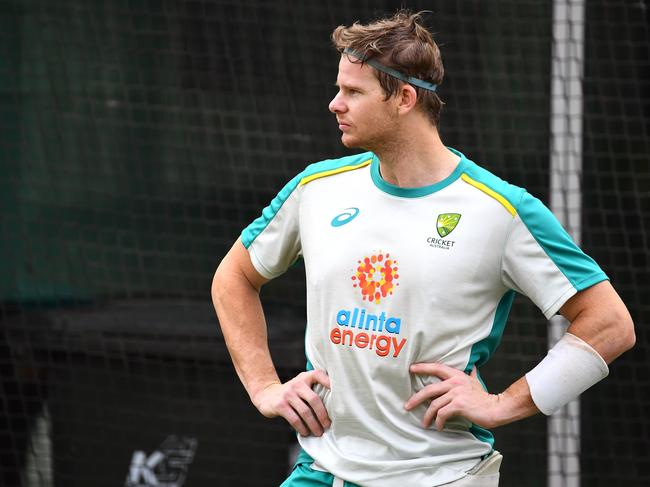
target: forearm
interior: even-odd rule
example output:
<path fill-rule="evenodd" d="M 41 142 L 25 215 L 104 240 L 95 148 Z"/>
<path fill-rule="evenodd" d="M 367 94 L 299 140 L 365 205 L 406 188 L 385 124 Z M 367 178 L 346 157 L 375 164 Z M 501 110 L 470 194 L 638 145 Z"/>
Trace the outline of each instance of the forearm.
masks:
<path fill-rule="evenodd" d="M 259 295 L 259 290 L 241 275 L 225 266 L 220 266 L 214 278 L 211 291 L 213 303 L 216 310 L 225 341 L 237 373 L 252 400 L 258 392 L 272 384 L 280 381 L 272 361 L 268 345 L 266 323 Z"/>
<path fill-rule="evenodd" d="M 570 322 L 567 333 L 561 341 L 563 345 L 559 350 L 555 345 L 551 352 L 555 352 L 553 359 L 545 358 L 541 369 L 531 371 L 508 388 L 499 398 L 503 403 L 499 409 L 502 415 L 500 424 L 505 424 L 531 415 L 541 410 L 548 414 L 559 406 L 576 397 L 607 375 L 607 365 L 624 352 L 633 346 L 635 339 L 633 322 L 625 306 L 608 282 L 603 282 L 580 293 L 565 304 L 561 311 Z M 533 401 L 533 395 L 538 404 Z"/>
<path fill-rule="evenodd" d="M 606 313 L 595 310 L 587 310 L 582 312 L 575 317 L 566 331 L 578 337 L 590 345 L 602 358 L 608 365 L 618 357 L 633 346 L 635 342 L 634 324 L 626 308 L 612 310 Z"/>
<path fill-rule="evenodd" d="M 586 342 L 573 334 L 567 332 L 549 351 L 543 360 L 502 394 L 498 397 L 505 399 L 498 411 L 503 414 L 501 425 L 520 419 L 540 411 L 549 416 L 576 398 L 583 392 L 607 376 L 608 368 L 601 355 Z"/>

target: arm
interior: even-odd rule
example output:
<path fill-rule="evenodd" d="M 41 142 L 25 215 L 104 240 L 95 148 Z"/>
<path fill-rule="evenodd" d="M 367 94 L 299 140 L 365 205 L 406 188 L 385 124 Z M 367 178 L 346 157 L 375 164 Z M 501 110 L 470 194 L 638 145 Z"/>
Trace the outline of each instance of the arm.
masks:
<path fill-rule="evenodd" d="M 227 347 L 230 353 L 237 373 L 253 403 L 265 417 L 283 416 L 303 437 L 311 434 L 320 435 L 329 424 L 329 419 L 321 400 L 310 387 L 317 382 L 329 388 L 329 379 L 323 371 L 312 371 L 303 373 L 282 385 L 271 358 L 267 340 L 267 329 L 259 294 L 261 287 L 268 281 L 255 270 L 248 252 L 238 239 L 220 264 L 213 278 L 211 293 Z"/>
<path fill-rule="evenodd" d="M 571 323 L 567 331 L 579 337 L 595 349 L 604 360 L 608 364 L 634 345 L 636 341 L 633 322 L 628 310 L 614 289 L 608 281 L 604 281 L 574 295 L 559 311 Z"/>
<path fill-rule="evenodd" d="M 280 382 L 271 358 L 267 343 L 267 329 L 259 294 L 261 287 L 268 281 L 255 270 L 245 249 L 238 239 L 218 267 L 212 282 L 211 293 L 213 302 L 233 364 L 241 381 L 252 399 L 257 393 L 271 385 Z"/>
<path fill-rule="evenodd" d="M 483 427 L 492 428 L 531 416 L 539 411 L 532 398 L 526 377 L 522 377 L 500 394 L 489 394 L 483 389 L 476 376 L 475 370 L 469 377 L 461 371 L 441 364 L 414 364 L 411 368 L 412 373 L 435 375 L 441 378 L 441 382 L 426 387 L 410 398 L 405 405 L 406 409 L 411 409 L 426 400 L 433 399 L 423 419 L 423 426 L 428 427 L 434 419 L 437 428 L 442 429 L 447 419 L 459 415 Z M 559 312 L 571 322 L 567 331 L 586 342 L 608 363 L 633 346 L 635 341 L 633 322 L 624 304 L 609 282 L 604 281 L 578 293 L 568 300 Z"/>

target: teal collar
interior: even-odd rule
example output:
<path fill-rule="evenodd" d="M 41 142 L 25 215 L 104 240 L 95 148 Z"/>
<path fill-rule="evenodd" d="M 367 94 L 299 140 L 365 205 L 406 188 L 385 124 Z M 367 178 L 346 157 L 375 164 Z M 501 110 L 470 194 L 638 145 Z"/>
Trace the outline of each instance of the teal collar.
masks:
<path fill-rule="evenodd" d="M 434 184 L 426 186 L 411 188 L 403 188 L 387 182 L 383 179 L 380 173 L 380 162 L 376 155 L 373 154 L 371 166 L 371 176 L 374 183 L 381 191 L 398 197 L 411 198 L 416 198 L 426 196 L 445 188 L 459 178 L 466 169 L 469 163 L 466 157 L 460 152 L 450 147 L 447 148 L 460 157 L 460 161 L 455 169 L 447 178 Z"/>

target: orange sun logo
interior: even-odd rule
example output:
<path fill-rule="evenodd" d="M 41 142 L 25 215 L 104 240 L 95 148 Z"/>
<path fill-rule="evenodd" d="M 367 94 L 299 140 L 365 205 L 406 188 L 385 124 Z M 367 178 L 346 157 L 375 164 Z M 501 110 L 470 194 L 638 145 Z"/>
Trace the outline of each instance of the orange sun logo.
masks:
<path fill-rule="evenodd" d="M 383 298 L 393 294 L 394 287 L 400 284 L 396 282 L 399 277 L 397 273 L 398 269 L 396 261 L 390 258 L 390 254 L 384 254 L 380 252 L 364 258 L 358 261 L 358 266 L 355 273 L 352 277 L 353 287 L 360 288 L 363 299 L 372 302 L 379 304 Z"/>

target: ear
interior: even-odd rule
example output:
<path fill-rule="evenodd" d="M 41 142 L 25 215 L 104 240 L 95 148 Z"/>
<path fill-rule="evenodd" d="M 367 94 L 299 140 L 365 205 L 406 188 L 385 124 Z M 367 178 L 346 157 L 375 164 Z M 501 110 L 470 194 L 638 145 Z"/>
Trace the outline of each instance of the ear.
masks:
<path fill-rule="evenodd" d="M 401 114 L 405 114 L 411 111 L 415 106 L 417 102 L 417 93 L 414 87 L 407 83 L 403 83 L 399 90 L 397 94 L 398 98 L 398 110 Z"/>

